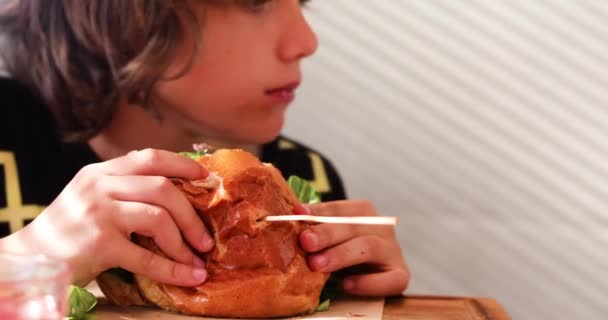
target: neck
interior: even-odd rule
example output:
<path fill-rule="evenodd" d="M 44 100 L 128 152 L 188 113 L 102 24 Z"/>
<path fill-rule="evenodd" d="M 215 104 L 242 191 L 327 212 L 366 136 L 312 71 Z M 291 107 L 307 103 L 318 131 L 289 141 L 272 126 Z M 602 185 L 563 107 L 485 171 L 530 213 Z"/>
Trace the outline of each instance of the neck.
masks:
<path fill-rule="evenodd" d="M 171 115 L 163 116 L 163 121 L 154 118 L 152 114 L 140 107 L 124 103 L 120 103 L 109 125 L 89 141 L 90 146 L 102 161 L 107 160 L 121 156 L 133 150 L 139 150 L 147 148 L 161 149 L 176 152 L 193 150 L 191 145 L 204 142 L 216 148 L 238 148 L 243 149 L 257 156 L 261 156 L 262 145 L 256 144 L 243 144 L 221 139 L 206 137 L 179 126 L 174 123 L 186 123 L 187 119 L 177 119 Z"/>

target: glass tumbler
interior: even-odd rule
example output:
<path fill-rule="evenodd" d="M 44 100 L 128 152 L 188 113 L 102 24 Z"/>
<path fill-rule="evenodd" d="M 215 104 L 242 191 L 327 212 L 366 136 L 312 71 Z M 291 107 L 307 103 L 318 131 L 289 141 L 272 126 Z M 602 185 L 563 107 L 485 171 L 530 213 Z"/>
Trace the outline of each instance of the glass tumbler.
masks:
<path fill-rule="evenodd" d="M 71 281 L 71 270 L 65 262 L 51 260 L 43 256 L 31 256 L 0 252 L 0 319 L 14 320 L 56 320 L 63 319 L 66 315 L 68 304 L 68 292 Z"/>

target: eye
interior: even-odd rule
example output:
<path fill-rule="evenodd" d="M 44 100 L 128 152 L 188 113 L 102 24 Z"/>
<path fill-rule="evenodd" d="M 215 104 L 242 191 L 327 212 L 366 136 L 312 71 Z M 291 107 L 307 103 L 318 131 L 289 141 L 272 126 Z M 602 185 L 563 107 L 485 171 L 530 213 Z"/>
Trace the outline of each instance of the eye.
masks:
<path fill-rule="evenodd" d="M 239 2 L 242 7 L 248 10 L 250 10 L 254 12 L 258 12 L 263 10 L 267 4 L 268 4 L 273 1 L 271 0 L 240 0 Z"/>
<path fill-rule="evenodd" d="M 274 0 L 240 0 L 239 3 L 243 8 L 253 11 L 261 11 L 266 8 L 264 7 L 267 5 Z M 299 0 L 299 2 L 302 7 L 306 7 L 307 5 L 311 0 Z"/>

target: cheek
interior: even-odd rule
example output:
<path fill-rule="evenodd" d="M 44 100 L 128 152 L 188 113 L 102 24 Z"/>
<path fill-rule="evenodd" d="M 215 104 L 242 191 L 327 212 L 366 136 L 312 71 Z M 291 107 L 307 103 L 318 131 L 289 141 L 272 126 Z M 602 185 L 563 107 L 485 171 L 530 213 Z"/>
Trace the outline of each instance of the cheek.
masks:
<path fill-rule="evenodd" d="M 205 81 L 191 81 L 187 77 L 172 81 L 168 81 L 157 85 L 156 93 L 164 108 L 170 114 L 180 115 L 173 122 L 175 126 L 181 126 L 185 124 L 179 120 L 188 119 L 189 127 L 194 126 L 196 131 L 208 134 L 214 132 L 224 134 L 260 121 L 263 116 L 260 108 L 255 106 L 255 99 L 251 99 L 251 93 L 237 88 L 229 88 L 230 82 L 225 85 L 221 85 L 217 82 L 206 83 Z"/>
<path fill-rule="evenodd" d="M 236 73 L 228 69 L 222 69 L 217 66 L 212 65 L 198 61 L 191 68 L 187 73 L 176 79 L 159 82 L 156 87 L 156 92 L 161 99 L 171 105 L 185 110 L 192 109 L 197 109 L 202 106 L 229 105 L 234 105 L 238 100 L 243 98 L 242 81 L 231 75 Z"/>
<path fill-rule="evenodd" d="M 208 57 L 201 57 L 186 74 L 177 79 L 159 82 L 155 89 L 160 100 L 165 102 L 167 106 L 195 120 L 200 121 L 205 119 L 216 122 L 226 122 L 228 118 L 244 118 L 263 111 L 264 108 L 259 106 L 265 98 L 263 86 L 254 77 L 245 77 L 255 72 L 246 72 L 246 67 L 224 61 L 220 63 L 210 63 Z"/>
<path fill-rule="evenodd" d="M 190 119 L 188 127 L 204 135 L 212 136 L 218 139 L 226 138 L 249 143 L 262 143 L 273 139 L 282 129 L 284 118 L 285 106 L 272 106 L 264 94 L 264 88 L 259 81 L 253 78 L 248 78 L 244 76 L 255 72 L 235 72 L 234 68 L 221 68 L 216 65 L 207 65 L 205 69 L 200 65 L 196 65 L 186 74 L 178 79 L 159 82 L 155 88 L 155 94 L 166 108 L 180 115 L 177 120 L 185 118 Z M 175 126 L 185 126 L 183 122 L 175 121 Z"/>

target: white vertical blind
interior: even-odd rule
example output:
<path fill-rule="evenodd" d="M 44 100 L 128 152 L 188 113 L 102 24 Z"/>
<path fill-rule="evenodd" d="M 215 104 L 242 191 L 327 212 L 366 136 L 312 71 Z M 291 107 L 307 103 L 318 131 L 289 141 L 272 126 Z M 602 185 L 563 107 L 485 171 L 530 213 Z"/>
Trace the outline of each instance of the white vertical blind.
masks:
<path fill-rule="evenodd" d="M 307 14 L 320 39 L 320 50 L 304 64 L 305 80 L 296 103 L 289 112 L 286 133 L 320 149 L 340 168 L 351 197 L 372 199 L 381 213 L 402 216 L 398 231 L 403 249 L 414 274 L 409 293 L 478 295 L 496 298 L 515 319 L 604 319 L 608 313 L 608 276 L 608 257 L 608 108 L 608 0 L 458 0 L 313 0 Z"/>

